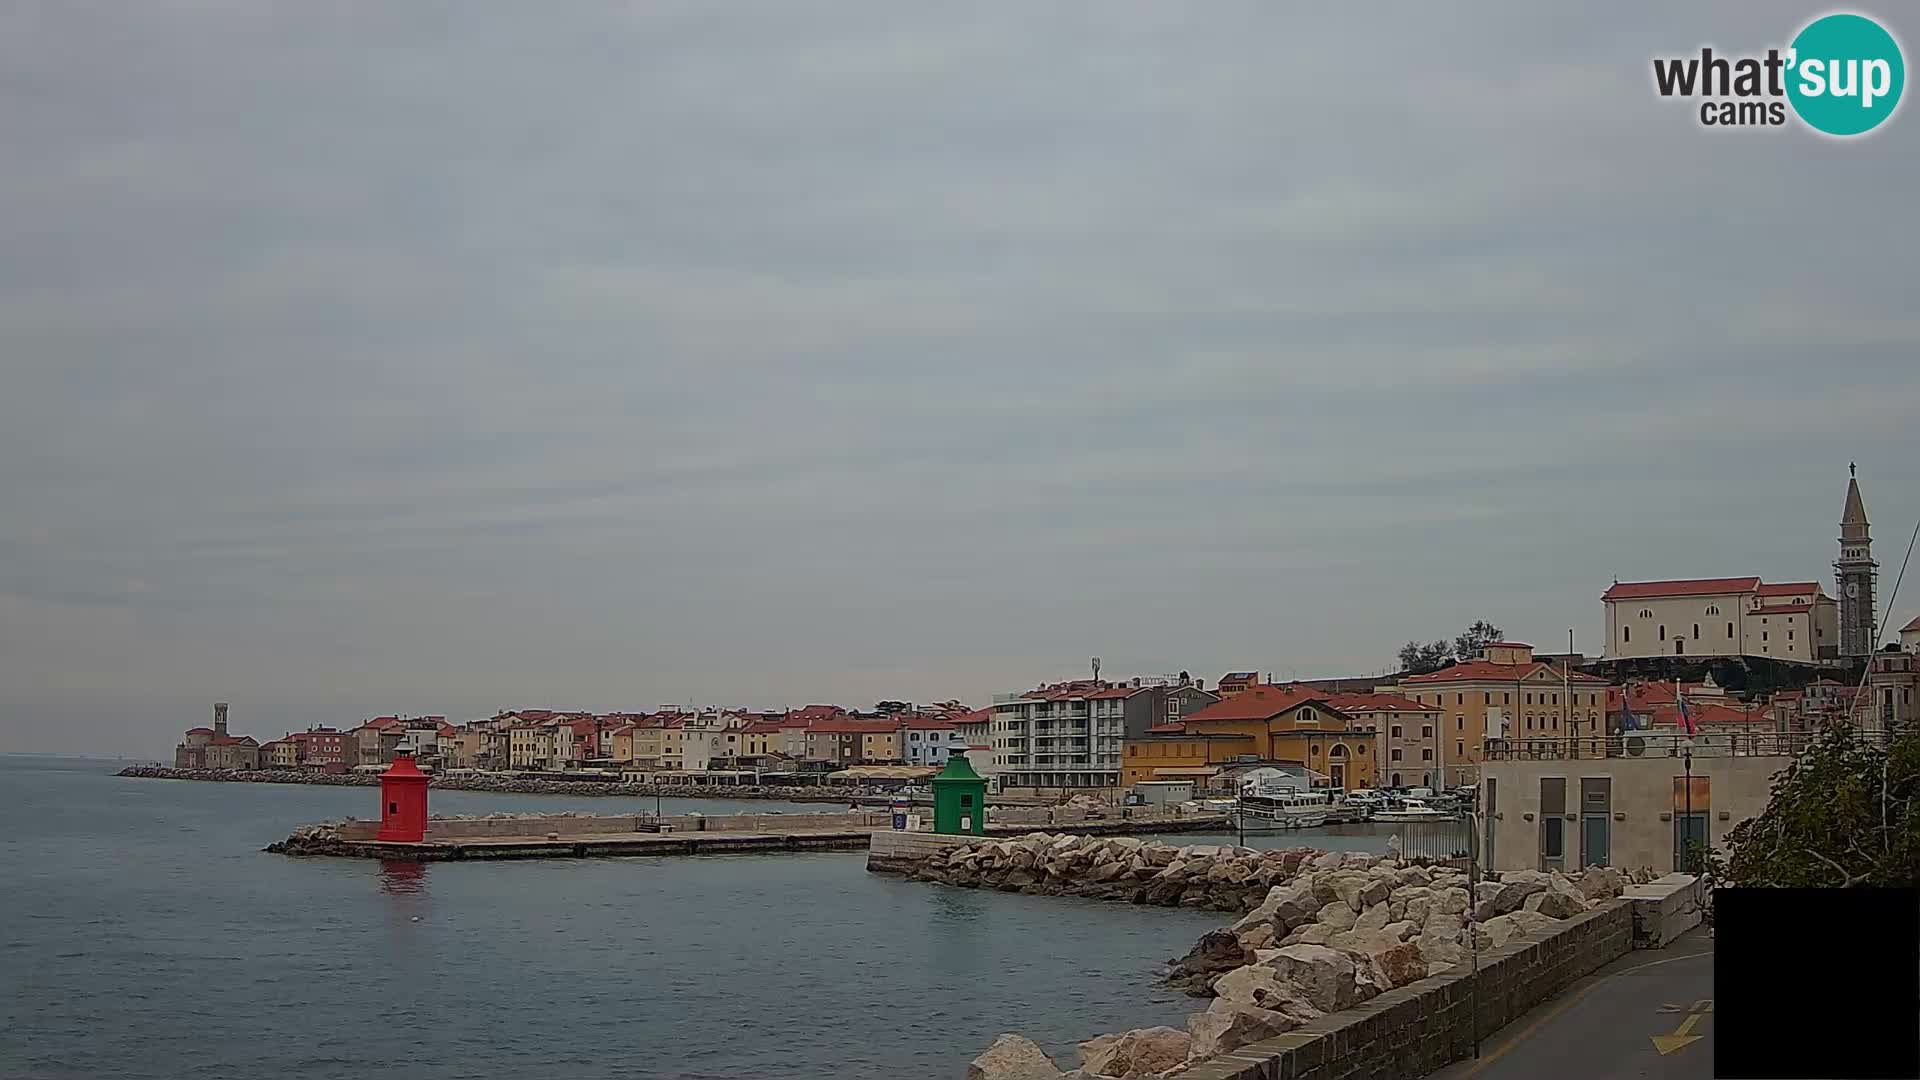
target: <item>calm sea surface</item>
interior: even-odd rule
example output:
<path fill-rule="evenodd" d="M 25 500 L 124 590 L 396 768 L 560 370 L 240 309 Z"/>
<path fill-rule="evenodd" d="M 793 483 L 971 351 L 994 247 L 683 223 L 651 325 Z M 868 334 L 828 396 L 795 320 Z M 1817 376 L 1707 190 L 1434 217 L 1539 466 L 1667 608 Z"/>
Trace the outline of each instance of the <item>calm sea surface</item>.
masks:
<path fill-rule="evenodd" d="M 460 1078 L 499 1077 L 957 1077 L 999 1031 L 1024 1031 L 1073 1064 L 1072 1043 L 1106 1031 L 1182 1021 L 1193 1000 L 1157 989 L 1157 970 L 1223 915 L 932 886 L 864 872 L 864 853 L 412 865 L 274 856 L 258 850 L 302 823 L 378 811 L 372 789 L 121 779 L 109 763 L 0 757 L 0 1014 L 0 1077 Z M 434 792 L 437 813 L 579 809 L 620 813 L 627 800 Z M 667 799 L 668 811 L 821 810 L 823 806 Z M 1312 833 L 1275 842 L 1371 847 L 1384 836 Z"/>

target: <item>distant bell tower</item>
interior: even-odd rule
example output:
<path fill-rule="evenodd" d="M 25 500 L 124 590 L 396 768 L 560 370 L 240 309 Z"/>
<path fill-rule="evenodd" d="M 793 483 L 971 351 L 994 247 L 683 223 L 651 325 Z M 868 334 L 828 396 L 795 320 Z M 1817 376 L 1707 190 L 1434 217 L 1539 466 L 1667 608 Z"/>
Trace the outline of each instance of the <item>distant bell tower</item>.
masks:
<path fill-rule="evenodd" d="M 1855 475 L 1855 466 L 1851 463 L 1845 505 L 1840 523 L 1840 557 L 1835 563 L 1839 613 L 1839 655 L 1843 657 L 1864 657 L 1875 651 L 1876 583 L 1877 565 L 1871 554 L 1870 526 Z"/>
<path fill-rule="evenodd" d="M 214 707 L 214 731 L 216 736 L 226 736 L 228 732 L 228 702 L 215 702 Z"/>

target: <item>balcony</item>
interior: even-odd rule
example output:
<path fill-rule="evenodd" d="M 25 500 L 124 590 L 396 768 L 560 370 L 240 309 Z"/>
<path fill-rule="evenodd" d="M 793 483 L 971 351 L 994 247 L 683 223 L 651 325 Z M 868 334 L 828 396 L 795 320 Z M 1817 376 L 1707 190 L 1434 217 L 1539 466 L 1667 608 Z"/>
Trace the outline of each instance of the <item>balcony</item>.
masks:
<path fill-rule="evenodd" d="M 1615 758 L 1683 758 L 1690 738 L 1679 732 L 1663 731 L 1601 737 L 1555 738 L 1551 734 L 1534 738 L 1487 739 L 1484 756 L 1485 761 L 1572 760 Z M 1821 732 L 1760 730 L 1704 731 L 1690 737 L 1692 757 L 1792 757 L 1803 753 L 1820 736 Z M 1857 730 L 1854 737 L 1869 744 L 1884 745 L 1890 738 L 1884 731 Z"/>

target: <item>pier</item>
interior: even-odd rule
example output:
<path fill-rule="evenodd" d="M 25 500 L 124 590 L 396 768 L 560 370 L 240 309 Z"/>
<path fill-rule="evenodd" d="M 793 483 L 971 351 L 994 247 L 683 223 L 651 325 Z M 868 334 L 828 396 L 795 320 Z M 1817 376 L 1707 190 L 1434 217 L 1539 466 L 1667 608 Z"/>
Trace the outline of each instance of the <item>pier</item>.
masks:
<path fill-rule="evenodd" d="M 590 816 L 582 815 L 432 819 L 421 841 L 379 841 L 379 822 L 354 820 L 303 827 L 265 850 L 283 854 L 413 861 L 485 860 L 783 853 L 868 850 L 878 834 L 895 844 L 900 838 L 925 837 L 938 843 L 937 833 L 892 829 L 892 815 L 873 813 L 791 814 L 682 815 L 656 818 L 651 815 Z M 1049 832 L 1101 836 L 1224 831 L 1229 826 L 1225 815 L 1138 814 L 1049 824 L 997 820 L 987 825 L 987 836 L 1014 837 L 1045 827 Z M 1045 816 L 1045 811 L 1022 811 L 1011 817 Z"/>

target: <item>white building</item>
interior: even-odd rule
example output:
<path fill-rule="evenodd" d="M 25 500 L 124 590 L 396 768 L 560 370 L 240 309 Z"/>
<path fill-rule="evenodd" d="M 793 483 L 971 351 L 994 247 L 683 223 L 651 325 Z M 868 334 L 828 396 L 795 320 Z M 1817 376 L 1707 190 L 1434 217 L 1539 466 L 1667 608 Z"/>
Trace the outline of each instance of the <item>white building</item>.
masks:
<path fill-rule="evenodd" d="M 995 695 L 989 733 L 1001 789 L 1117 788 L 1120 782 L 1121 749 L 1125 731 L 1125 700 L 1144 690 L 1085 680 L 1044 686 L 1028 693 Z"/>
<path fill-rule="evenodd" d="M 965 751 L 969 745 L 960 728 L 952 722 L 924 716 L 912 716 L 904 721 L 898 735 L 902 759 L 910 765 L 943 767 L 954 750 Z"/>
<path fill-rule="evenodd" d="M 1834 657 L 1838 651 L 1839 608 L 1815 582 L 1768 584 L 1755 577 L 1616 583 L 1602 595 L 1606 610 L 1608 658 L 1755 656 L 1809 663 Z"/>

